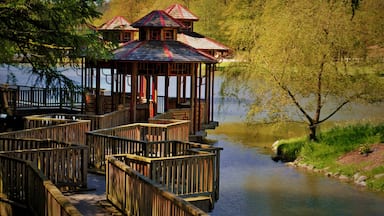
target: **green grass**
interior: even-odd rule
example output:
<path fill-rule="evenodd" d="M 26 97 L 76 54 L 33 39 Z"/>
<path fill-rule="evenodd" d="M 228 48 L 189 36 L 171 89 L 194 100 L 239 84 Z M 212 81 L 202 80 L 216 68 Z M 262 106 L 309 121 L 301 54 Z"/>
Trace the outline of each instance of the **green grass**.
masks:
<path fill-rule="evenodd" d="M 377 174 L 384 173 L 384 165 L 370 171 L 365 171 L 360 168 L 365 164 L 355 165 L 340 165 L 337 161 L 338 158 L 348 152 L 358 149 L 363 145 L 368 145 L 379 143 L 384 143 L 384 124 L 373 125 L 367 124 L 359 124 L 342 127 L 336 127 L 324 132 L 320 133 L 318 142 L 311 142 L 304 138 L 283 140 L 278 148 L 278 153 L 280 153 L 283 160 L 290 161 L 297 159 L 299 159 L 301 163 L 312 165 L 319 169 L 326 168 L 331 172 L 338 172 L 351 177 L 355 172 L 365 172 L 364 175 L 372 177 Z M 368 187 L 377 190 L 384 191 L 384 178 L 377 179 L 369 178 Z"/>

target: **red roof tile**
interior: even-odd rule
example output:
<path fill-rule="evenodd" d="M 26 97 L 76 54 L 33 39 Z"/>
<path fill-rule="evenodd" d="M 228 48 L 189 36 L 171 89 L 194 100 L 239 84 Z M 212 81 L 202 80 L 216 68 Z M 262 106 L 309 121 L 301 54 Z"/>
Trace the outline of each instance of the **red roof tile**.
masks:
<path fill-rule="evenodd" d="M 178 41 L 180 41 L 196 49 L 203 50 L 215 50 L 228 51 L 231 49 L 230 48 L 213 39 L 206 37 L 195 32 L 181 32 L 183 33 L 178 33 Z"/>
<path fill-rule="evenodd" d="M 191 62 L 215 63 L 217 62 L 215 58 L 209 55 L 195 49 L 185 44 L 178 41 L 132 41 L 127 43 L 123 46 L 113 51 L 113 60 L 127 61 L 150 62 L 184 62 L 182 63 Z"/>
<path fill-rule="evenodd" d="M 133 23 L 132 26 L 137 28 L 144 27 L 164 27 L 181 28 L 185 27 L 184 25 L 177 20 L 171 17 L 170 15 L 165 12 L 161 10 L 155 10 L 145 16 L 139 20 Z"/>
<path fill-rule="evenodd" d="M 137 29 L 132 27 L 131 25 L 124 17 L 120 16 L 117 16 L 115 17 L 103 24 L 97 29 L 102 30 L 126 30 L 137 31 Z"/>
<path fill-rule="evenodd" d="M 183 20 L 189 20 L 196 21 L 200 19 L 196 16 L 188 9 L 182 5 L 178 4 L 176 4 L 169 6 L 166 10 L 165 8 L 165 12 L 172 16 L 173 18 Z"/>

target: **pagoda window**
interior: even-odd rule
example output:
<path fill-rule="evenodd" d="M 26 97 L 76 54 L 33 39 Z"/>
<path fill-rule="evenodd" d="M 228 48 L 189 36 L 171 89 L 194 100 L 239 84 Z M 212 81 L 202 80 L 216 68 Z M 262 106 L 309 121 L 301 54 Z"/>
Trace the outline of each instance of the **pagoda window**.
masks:
<path fill-rule="evenodd" d="M 160 39 L 161 34 L 161 30 L 159 29 L 152 29 L 150 32 L 150 40 L 160 40 L 161 38 Z"/>
<path fill-rule="evenodd" d="M 174 31 L 172 30 L 164 30 L 163 39 L 166 40 L 174 40 Z"/>
<path fill-rule="evenodd" d="M 131 33 L 129 32 L 122 32 L 120 36 L 120 42 L 127 42 L 131 40 Z"/>

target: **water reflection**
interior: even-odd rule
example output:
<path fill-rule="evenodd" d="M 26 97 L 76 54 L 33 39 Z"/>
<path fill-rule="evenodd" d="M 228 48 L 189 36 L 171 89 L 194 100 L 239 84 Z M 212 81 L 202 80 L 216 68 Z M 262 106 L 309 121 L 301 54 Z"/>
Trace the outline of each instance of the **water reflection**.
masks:
<path fill-rule="evenodd" d="M 351 185 L 331 179 L 319 174 L 310 173 L 293 168 L 288 167 L 281 163 L 276 163 L 271 160 L 270 155 L 264 148 L 257 145 L 252 145 L 234 141 L 237 137 L 229 137 L 221 134 L 209 134 L 208 139 L 218 140 L 215 144 L 224 148 L 221 159 L 221 171 L 220 198 L 215 207 L 211 215 L 382 215 L 384 212 L 384 195 L 371 192 L 363 192 Z M 238 140 L 244 140 L 244 137 L 238 136 Z"/>

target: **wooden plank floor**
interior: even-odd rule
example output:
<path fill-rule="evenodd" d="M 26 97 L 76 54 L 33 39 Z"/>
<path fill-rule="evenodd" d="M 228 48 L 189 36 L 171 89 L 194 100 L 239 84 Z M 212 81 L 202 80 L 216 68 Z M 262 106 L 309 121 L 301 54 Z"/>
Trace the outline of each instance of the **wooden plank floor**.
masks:
<path fill-rule="evenodd" d="M 123 215 L 115 208 L 108 202 L 106 201 L 105 186 L 105 175 L 99 175 L 88 173 L 88 190 L 74 193 L 65 193 L 66 196 L 73 205 L 85 216 L 95 216 L 116 215 Z"/>

